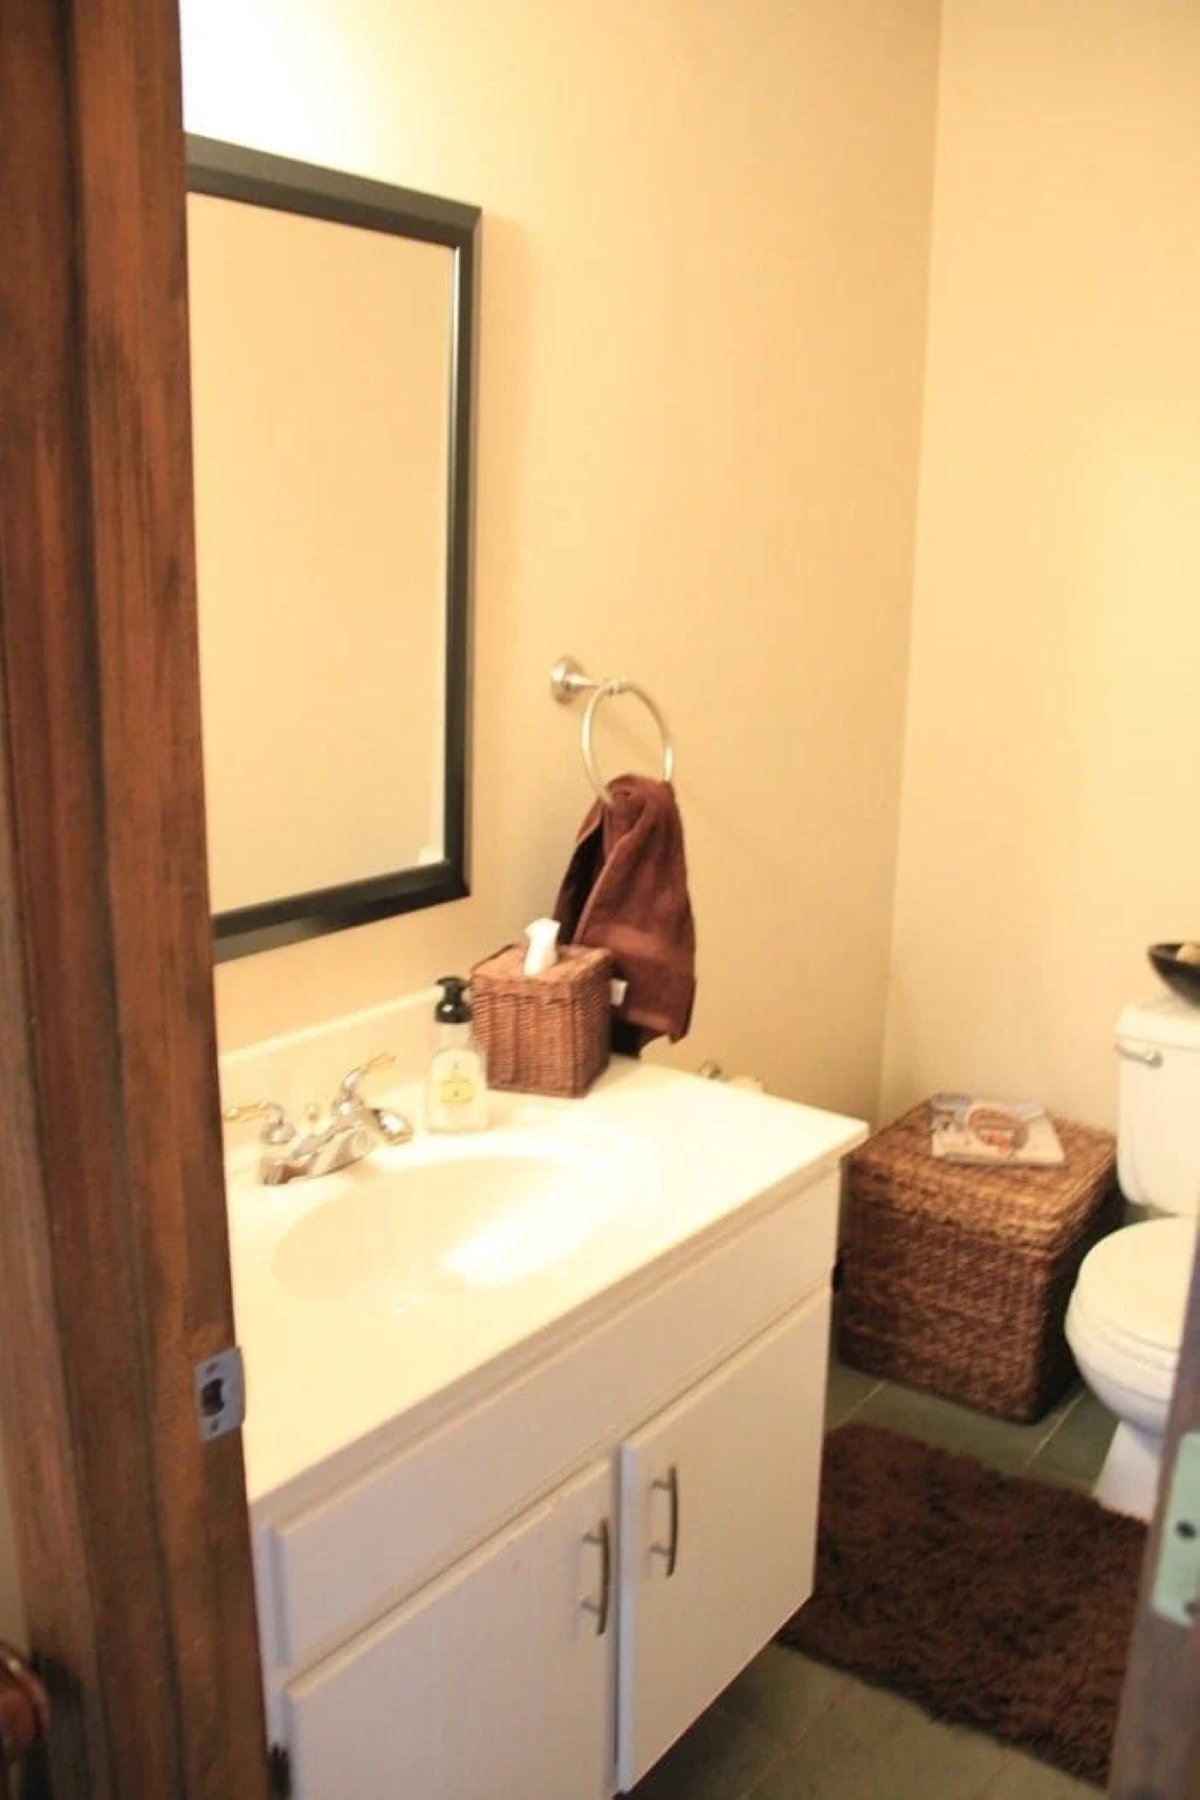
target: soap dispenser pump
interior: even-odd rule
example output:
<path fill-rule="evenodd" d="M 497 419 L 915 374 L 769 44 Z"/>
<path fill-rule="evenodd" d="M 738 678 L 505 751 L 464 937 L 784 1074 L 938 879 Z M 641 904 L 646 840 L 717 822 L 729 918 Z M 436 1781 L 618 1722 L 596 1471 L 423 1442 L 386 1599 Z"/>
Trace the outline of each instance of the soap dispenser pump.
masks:
<path fill-rule="evenodd" d="M 434 1011 L 434 1042 L 428 1074 L 426 1102 L 426 1125 L 429 1130 L 448 1132 L 480 1130 L 487 1126 L 485 1057 L 473 1038 L 471 1008 L 465 996 L 468 983 L 464 978 L 452 976 L 438 979 L 443 994 Z"/>

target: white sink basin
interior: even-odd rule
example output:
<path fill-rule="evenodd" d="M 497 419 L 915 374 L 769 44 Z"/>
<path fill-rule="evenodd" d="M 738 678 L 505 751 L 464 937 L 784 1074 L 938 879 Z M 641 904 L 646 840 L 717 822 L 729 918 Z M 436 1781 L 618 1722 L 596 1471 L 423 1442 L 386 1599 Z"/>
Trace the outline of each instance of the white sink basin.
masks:
<path fill-rule="evenodd" d="M 282 1286 L 298 1298 L 404 1310 L 453 1291 L 500 1289 L 564 1266 L 617 1225 L 653 1191 L 640 1160 L 600 1134 L 518 1132 L 437 1143 L 429 1140 L 363 1161 L 336 1178 L 336 1186 L 285 1230 L 274 1251 L 274 1274 Z"/>

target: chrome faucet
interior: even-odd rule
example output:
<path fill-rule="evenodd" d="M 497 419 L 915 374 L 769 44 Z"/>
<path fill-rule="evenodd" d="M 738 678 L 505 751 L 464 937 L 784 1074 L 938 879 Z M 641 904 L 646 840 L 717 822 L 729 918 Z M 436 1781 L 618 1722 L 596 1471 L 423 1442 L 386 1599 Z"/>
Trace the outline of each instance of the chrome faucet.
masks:
<path fill-rule="evenodd" d="M 413 1137 L 413 1126 L 403 1115 L 369 1105 L 361 1094 L 361 1084 L 368 1073 L 395 1060 L 390 1053 L 382 1053 L 350 1071 L 340 1083 L 323 1127 L 314 1109 L 304 1131 L 292 1125 L 277 1102 L 256 1102 L 226 1109 L 224 1118 L 231 1123 L 259 1116 L 265 1120 L 260 1136 L 263 1148 L 259 1164 L 259 1179 L 266 1185 L 281 1185 L 291 1181 L 335 1172 L 363 1159 L 380 1143 L 401 1144 Z"/>

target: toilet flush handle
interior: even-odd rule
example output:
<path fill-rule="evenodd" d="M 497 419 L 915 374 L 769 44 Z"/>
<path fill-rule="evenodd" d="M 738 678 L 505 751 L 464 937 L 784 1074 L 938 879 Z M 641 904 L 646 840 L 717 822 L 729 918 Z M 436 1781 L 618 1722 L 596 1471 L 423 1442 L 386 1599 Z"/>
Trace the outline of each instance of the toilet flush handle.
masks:
<path fill-rule="evenodd" d="M 1116 1051 L 1119 1056 L 1151 1068 L 1161 1067 L 1163 1059 L 1161 1052 L 1156 1048 L 1132 1044 L 1117 1038 L 1115 1045 Z"/>

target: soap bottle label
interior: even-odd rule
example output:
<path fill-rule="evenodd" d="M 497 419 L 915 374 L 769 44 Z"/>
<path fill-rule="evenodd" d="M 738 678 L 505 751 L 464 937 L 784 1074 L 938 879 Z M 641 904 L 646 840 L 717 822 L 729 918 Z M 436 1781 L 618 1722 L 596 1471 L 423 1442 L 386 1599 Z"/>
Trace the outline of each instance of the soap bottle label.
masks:
<path fill-rule="evenodd" d="M 472 1046 L 447 1046 L 436 1052 L 431 1060 L 428 1080 L 427 1121 L 429 1128 L 436 1131 L 479 1130 L 487 1125 L 486 1090 L 483 1059 L 479 1051 Z"/>
<path fill-rule="evenodd" d="M 434 1090 L 437 1106 L 450 1111 L 457 1111 L 472 1107 L 478 1094 L 477 1061 L 475 1053 L 449 1049 L 438 1054 L 434 1061 Z"/>

